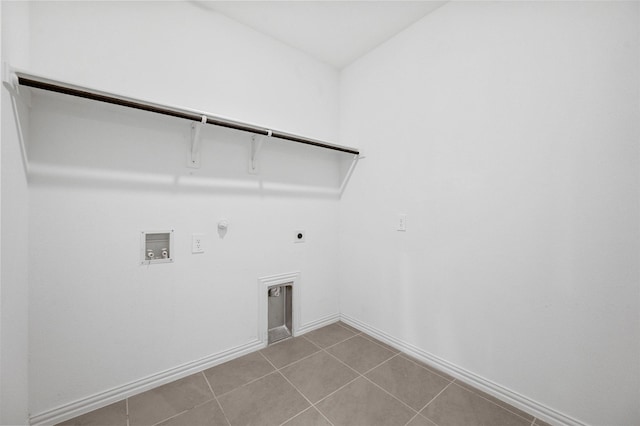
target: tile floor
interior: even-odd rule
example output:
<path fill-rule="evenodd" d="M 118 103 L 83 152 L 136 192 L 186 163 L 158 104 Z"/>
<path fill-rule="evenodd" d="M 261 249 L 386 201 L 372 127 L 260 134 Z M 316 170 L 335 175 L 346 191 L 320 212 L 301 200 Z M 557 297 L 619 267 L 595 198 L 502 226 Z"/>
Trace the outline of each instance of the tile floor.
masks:
<path fill-rule="evenodd" d="M 175 426 L 259 425 L 314 426 L 393 426 L 465 426 L 493 425 L 498 426 L 542 426 L 547 424 L 527 414 L 415 360 L 343 323 L 339 322 L 300 336 L 277 343 L 269 347 L 116 403 L 60 424 L 65 425 L 92 425 L 127 426 L 150 425 Z"/>

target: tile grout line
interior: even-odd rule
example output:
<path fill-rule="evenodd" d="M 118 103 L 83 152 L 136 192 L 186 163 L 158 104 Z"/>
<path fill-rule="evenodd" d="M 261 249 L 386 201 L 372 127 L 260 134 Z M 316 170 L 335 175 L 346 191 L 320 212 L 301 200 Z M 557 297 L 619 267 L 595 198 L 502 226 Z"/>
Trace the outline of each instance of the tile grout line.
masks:
<path fill-rule="evenodd" d="M 385 389 L 367 377 L 363 375 L 363 378 L 370 382 L 372 384 L 377 387 L 384 392 L 408 408 L 417 414 L 420 413 L 413 408 Z"/>
<path fill-rule="evenodd" d="M 472 387 L 462 386 L 456 378 L 451 379 L 443 376 L 434 370 L 412 359 L 406 354 L 401 351 L 395 353 L 363 332 L 357 332 L 336 322 L 341 329 L 349 331 L 352 335 L 326 347 L 322 347 L 304 335 L 297 336 L 312 344 L 317 350 L 304 357 L 278 368 L 262 352 L 265 348 L 257 350 L 274 370 L 220 395 L 221 397 L 240 389 L 266 377 L 274 372 L 278 373 L 311 405 L 286 421 L 283 424 L 314 407 L 330 424 L 334 425 L 317 407 L 317 405 L 354 382 L 361 377 L 387 394 L 415 413 L 408 421 L 405 426 L 421 415 L 420 413 L 432 403 L 453 384 L 479 397 L 497 407 L 524 420 L 530 419 L 510 410 L 511 406 L 506 403 L 507 407 L 501 405 L 480 394 L 480 390 Z M 365 375 L 398 356 L 431 373 L 450 382 L 420 410 L 416 410 L 367 377 Z M 356 377 L 319 400 L 314 404 L 283 374 L 281 370 L 301 362 L 323 351 L 356 374 Z M 393 354 L 392 356 L 361 373 L 327 350 L 359 336 L 385 350 Z M 183 414 L 190 410 L 215 400 L 229 425 L 232 425 L 223 409 L 219 400 L 203 370 L 201 372 L 214 398 L 155 423 L 156 425 Z M 130 426 L 129 398 L 125 398 L 126 410 L 126 425 Z M 536 426 L 536 417 L 532 416 L 530 426 Z M 431 419 L 422 415 L 427 420 L 437 426 Z"/>
<path fill-rule="evenodd" d="M 314 404 L 287 378 L 280 370 L 276 368 L 274 364 L 263 354 L 260 352 L 261 355 L 269 362 L 284 379 L 286 381 L 308 402 L 311 405 L 294 416 L 282 423 L 283 424 L 295 417 L 296 417 L 311 408 L 315 408 Z M 332 422 L 329 421 L 320 410 L 316 410 L 333 426 L 334 426 Z"/>
<path fill-rule="evenodd" d="M 424 410 L 435 400 L 448 388 L 455 382 L 455 379 L 445 386 L 436 396 L 435 396 L 423 407 L 417 412 L 419 413 Z M 425 415 L 424 417 L 431 421 L 431 419 L 430 419 Z"/>
<path fill-rule="evenodd" d="M 211 392 L 215 399 L 215 392 L 214 392 L 210 383 L 208 379 L 204 373 L 204 371 L 203 369 L 200 373 L 204 376 L 205 381 Z"/>
<path fill-rule="evenodd" d="M 224 396 L 264 378 L 269 375 L 279 371 L 267 357 L 261 353 L 262 349 L 255 351 L 258 352 L 275 370 L 269 372 L 261 376 L 239 386 L 227 392 L 220 394 L 220 397 Z M 222 412 L 228 424 L 231 425 L 231 423 L 223 409 L 221 404 L 208 379 L 204 373 L 205 370 L 201 370 L 199 373 L 203 374 L 206 382 L 213 396 L 213 398 L 206 401 L 199 405 L 215 400 Z M 185 410 L 154 424 L 154 426 L 185 413 L 190 410 Z M 316 344 L 308 339 L 305 339 L 314 345 L 318 350 L 304 358 L 305 359 L 323 350 Z M 128 403 L 128 397 L 127 400 L 127 426 L 129 426 Z M 282 367 L 284 368 L 297 362 L 302 361 L 301 359 Z"/>
<path fill-rule="evenodd" d="M 384 346 L 386 345 L 384 343 L 379 341 L 371 336 L 369 336 L 365 333 L 360 333 L 361 337 L 362 337 L 379 346 L 389 351 L 398 351 L 395 353 L 400 353 L 402 352 L 394 348 L 389 345 Z"/>
<path fill-rule="evenodd" d="M 426 417 L 419 412 L 411 418 L 404 426 L 408 426 L 415 418 L 420 417 L 424 419 L 432 425 L 435 426 L 440 426 L 432 420 Z"/>
<path fill-rule="evenodd" d="M 441 426 L 434 421 L 421 414 L 418 414 L 418 416 L 422 417 L 424 419 L 429 422 L 432 426 Z"/>
<path fill-rule="evenodd" d="M 357 373 L 358 374 L 363 376 L 367 374 L 373 370 L 377 368 L 383 364 L 398 356 L 398 354 L 393 354 L 392 356 L 377 364 L 373 367 L 361 373 L 350 366 L 340 359 L 335 355 L 327 351 L 328 354 L 333 357 L 340 362 Z"/>
<path fill-rule="evenodd" d="M 188 412 L 193 409 L 201 406 L 211 402 L 215 400 L 215 396 L 214 398 L 210 399 L 207 400 L 190 408 L 179 412 L 175 414 L 161 420 L 151 425 L 152 426 L 156 426 L 161 424 L 167 421 L 177 417 Z"/>
<path fill-rule="evenodd" d="M 228 425 L 231 426 L 231 423 L 226 414 L 221 404 L 217 398 L 216 397 L 216 402 L 218 405 Z"/>
<path fill-rule="evenodd" d="M 313 356 L 322 351 L 321 347 L 318 350 L 295 361 L 293 361 L 279 368 L 275 367 L 275 366 L 271 361 L 267 359 L 270 363 L 276 370 L 277 371 L 279 371 L 288 367 L 296 364 Z M 262 354 L 266 359 L 266 355 L 265 355 L 261 353 Z"/>
<path fill-rule="evenodd" d="M 381 345 L 377 345 L 383 349 L 393 354 L 392 356 L 376 365 L 370 369 L 365 371 L 363 374 L 359 372 L 341 360 L 335 355 L 331 353 L 327 350 L 354 337 L 359 335 L 355 335 L 350 338 L 343 341 L 327 347 L 323 349 L 326 353 L 333 357 L 337 360 L 357 373 L 362 375 L 367 374 L 374 369 L 378 367 L 388 361 L 400 355 L 402 352 L 394 353 Z M 365 339 L 370 341 L 370 342 L 376 344 L 373 342 L 368 339 Z M 363 334 L 365 333 L 360 333 Z"/>
<path fill-rule="evenodd" d="M 318 409 L 315 406 L 294 384 L 285 376 L 279 371 L 277 372 L 304 398 L 310 405 L 311 406 L 306 409 L 302 411 L 306 411 L 310 408 L 313 408 L 320 413 L 320 415 L 324 418 L 333 426 L 334 426 L 332 422 Z M 298 413 L 295 417 L 302 413 Z M 289 421 L 290 419 L 286 420 Z"/>
<path fill-rule="evenodd" d="M 312 407 L 332 426 L 335 426 L 333 422 L 329 421 L 331 420 L 327 418 L 323 412 L 314 405 Z"/>
<path fill-rule="evenodd" d="M 405 426 L 409 425 L 419 414 L 419 412 L 415 412 L 417 413 L 407 421 L 404 425 Z"/>
<path fill-rule="evenodd" d="M 356 335 L 362 334 L 363 332 L 354 328 L 350 328 L 346 327 L 340 323 L 342 322 L 340 321 L 336 321 L 338 322 L 334 323 L 345 329 L 352 332 Z M 354 331 L 355 330 L 357 331 Z"/>
<path fill-rule="evenodd" d="M 320 350 L 322 349 L 321 347 L 306 337 L 304 336 L 306 335 L 302 335 L 300 336 L 296 336 L 305 340 L 310 343 L 316 347 Z"/>
<path fill-rule="evenodd" d="M 331 357 L 338 361 L 356 374 L 356 377 L 346 383 L 327 395 L 316 402 L 316 405 L 323 401 L 344 388 L 358 379 L 362 376 L 359 372 L 339 359 L 334 355 L 330 353 L 324 347 L 323 351 Z"/>
<path fill-rule="evenodd" d="M 311 354 L 278 368 L 267 357 L 262 351 L 266 348 L 256 350 L 268 363 L 274 370 L 220 395 L 222 397 L 264 378 L 271 374 L 277 372 L 311 405 L 285 421 L 283 424 L 313 408 L 333 426 L 332 422 L 318 409 L 317 405 L 362 377 L 369 382 L 415 413 L 404 426 L 410 423 L 419 415 L 436 426 L 439 426 L 425 415 L 419 414 L 424 410 L 452 385 L 459 387 L 503 410 L 524 420 L 529 421 L 527 417 L 513 411 L 516 408 L 501 400 L 506 406 L 497 403 L 480 393 L 482 391 L 455 378 L 446 377 L 437 370 L 423 364 L 401 351 L 394 353 L 394 349 L 390 349 L 379 342 L 374 338 L 361 331 L 348 328 L 336 322 L 338 327 L 353 334 L 327 347 L 322 347 L 305 335 L 295 336 L 311 343 L 316 350 Z M 378 384 L 369 379 L 366 375 L 397 356 L 437 376 L 449 381 L 445 387 L 419 410 L 414 409 Z M 355 373 L 356 377 L 320 399 L 314 405 L 281 371 L 320 353 L 324 352 Z M 392 356 L 361 373 L 327 350 L 359 336 L 391 353 Z M 181 412 L 157 422 L 154 426 L 179 416 L 193 409 L 215 400 L 229 426 L 231 424 L 203 369 L 201 372 L 212 394 L 213 398 Z M 129 397 L 125 398 L 126 425 L 131 426 Z M 525 412 L 524 413 L 532 417 L 529 426 L 536 426 L 537 417 Z M 288 338 L 278 344 L 286 342 Z"/>
<path fill-rule="evenodd" d="M 125 398 L 126 414 L 126 422 L 127 426 L 130 426 L 129 411 L 129 403 L 128 399 L 130 398 Z"/>
<path fill-rule="evenodd" d="M 314 407 L 316 406 L 308 400 L 280 371 L 281 370 L 304 360 L 323 351 L 330 356 L 357 374 L 358 376 L 335 391 L 318 401 L 319 402 L 325 399 L 332 394 L 336 392 L 365 374 L 369 372 L 395 357 L 401 354 L 398 352 L 386 360 L 376 365 L 362 374 L 332 354 L 327 351 L 327 349 L 334 347 L 364 333 L 360 332 L 352 335 L 325 348 L 320 347 L 319 345 L 304 336 L 300 336 L 315 346 L 318 350 L 313 353 L 279 368 L 277 368 L 262 352 L 263 348 L 257 351 L 275 370 L 263 375 L 220 395 L 221 397 L 226 395 L 251 384 L 275 372 L 279 373 Z M 215 400 L 229 425 L 231 424 L 219 401 L 217 396 L 203 370 L 199 371 L 203 376 L 213 396 L 213 398 L 206 401 L 199 405 L 202 405 L 208 402 Z M 188 409 L 155 423 L 154 426 L 185 413 L 194 407 Z M 130 426 L 129 419 L 128 397 L 127 399 L 127 426 Z M 318 411 L 325 419 L 331 423 L 319 409 Z M 341 326 L 337 324 L 342 328 L 353 333 L 353 331 Z M 379 345 L 379 346 L 388 351 L 389 350 Z M 375 344 L 377 343 L 367 339 Z"/>
<path fill-rule="evenodd" d="M 399 353 L 393 354 L 392 356 L 376 365 L 363 373 L 359 372 L 352 367 L 347 364 L 334 355 L 325 350 L 325 352 L 341 363 L 355 372 L 360 377 L 357 377 L 353 380 L 343 386 L 332 393 L 326 396 L 318 402 L 320 402 L 349 384 L 361 377 L 380 389 L 391 397 L 417 414 L 417 411 L 377 384 L 369 379 L 365 375 L 391 360 L 399 355 Z M 415 417 L 414 415 L 409 421 Z"/>
<path fill-rule="evenodd" d="M 250 381 L 239 386 L 233 389 L 223 393 L 215 397 L 220 397 L 224 396 L 250 384 L 278 371 L 280 370 L 274 366 L 271 362 L 262 352 L 263 349 L 261 349 L 251 353 L 258 353 L 269 362 L 269 363 L 275 370 L 269 372 L 261 376 L 251 380 Z M 299 362 L 314 355 L 323 350 L 324 349 L 320 348 L 315 352 L 303 358 L 290 363 L 280 368 L 282 369 Z M 319 346 L 312 342 L 316 347 Z"/>
<path fill-rule="evenodd" d="M 393 351 L 397 351 L 396 354 L 402 354 L 402 351 L 399 350 L 389 345 L 387 345 L 383 342 L 380 341 L 372 336 L 371 336 L 366 333 L 361 331 L 354 328 L 357 331 L 353 337 L 358 336 L 360 336 L 381 347 L 387 350 Z M 352 329 L 342 326 L 344 328 L 348 330 L 353 332 L 353 329 Z"/>
<path fill-rule="evenodd" d="M 465 387 L 470 385 L 462 386 L 458 384 L 460 381 L 456 379 L 453 379 L 457 386 L 467 391 L 472 393 L 477 396 L 506 411 L 526 421 L 530 420 L 528 419 L 517 413 L 516 413 L 509 408 L 503 406 L 493 401 L 478 393 L 479 389 L 472 388 L 472 389 Z M 536 417 L 531 415 L 533 417 L 532 422 L 535 421 Z M 505 402 L 510 408 L 512 406 Z M 503 402 L 505 401 L 500 401 Z"/>
<path fill-rule="evenodd" d="M 269 372 L 248 382 L 238 386 L 235 388 L 226 392 L 223 393 L 219 396 L 221 397 L 225 396 L 240 389 L 249 385 L 267 376 L 276 372 L 278 371 L 276 370 L 272 370 L 274 371 L 269 371 Z"/>
<path fill-rule="evenodd" d="M 151 426 L 155 426 L 159 425 L 164 422 L 170 420 L 183 414 L 188 412 L 190 410 L 184 410 L 171 416 L 163 419 L 157 422 L 152 424 Z M 196 407 L 191 407 L 194 408 Z M 208 400 L 207 402 L 209 402 Z"/>
<path fill-rule="evenodd" d="M 290 418 L 281 423 L 280 422 L 280 426 L 284 426 L 286 423 L 300 416 L 314 407 L 312 405 L 308 407 Z"/>
<path fill-rule="evenodd" d="M 343 385 L 337 389 L 328 394 L 324 397 L 317 401 L 315 405 L 313 406 L 317 406 L 320 403 L 328 398 L 334 394 L 345 388 L 347 386 L 360 378 L 360 376 L 358 376 Z"/>
<path fill-rule="evenodd" d="M 424 369 L 431 373 L 435 374 L 444 379 L 450 381 L 455 380 L 444 376 L 443 373 L 438 372 L 438 371 L 421 364 L 415 360 L 411 359 L 409 355 L 397 349 L 390 347 L 396 351 L 395 355 L 399 355 L 403 358 Z M 360 336 L 381 347 L 387 350 L 390 350 L 383 344 L 373 337 L 362 331 L 358 331 L 353 337 L 360 335 Z M 348 330 L 353 331 L 345 327 L 342 327 Z M 332 345 L 331 347 L 336 345 Z"/>
<path fill-rule="evenodd" d="M 316 409 L 321 415 L 324 418 L 333 426 L 333 424 L 324 414 L 321 410 L 317 408 L 317 404 L 321 402 L 342 389 L 359 378 L 362 375 L 357 371 L 330 353 L 325 349 L 332 347 L 350 339 L 351 338 L 357 336 L 355 335 L 327 347 L 328 348 L 323 348 L 316 344 L 311 339 L 306 339 L 319 348 L 319 350 L 305 357 L 284 366 L 280 369 L 275 370 L 278 372 L 310 403 L 312 407 Z M 356 377 L 325 396 L 319 400 L 314 404 L 303 395 L 286 377 L 280 370 L 300 362 L 321 352 L 324 352 L 331 357 L 335 359 L 342 364 L 355 373 Z M 262 356 L 265 357 L 270 364 L 275 367 L 265 355 L 261 353 Z M 290 418 L 286 421 L 292 420 Z"/>
<path fill-rule="evenodd" d="M 407 354 L 394 348 L 393 349 L 397 351 L 394 355 L 399 355 L 403 358 L 413 363 L 421 368 L 426 370 L 431 373 L 435 374 L 444 379 L 450 381 L 455 380 L 444 376 L 444 374 L 423 365 L 410 358 L 408 354 Z M 352 336 L 344 340 L 334 344 L 322 349 L 328 349 L 354 337 L 360 336 L 377 345 L 388 351 L 393 352 L 378 341 L 378 340 L 362 331 L 359 331 Z M 350 328 L 342 327 L 345 329 L 354 332 Z M 369 373 L 368 371 L 363 374 Z M 335 323 L 339 325 L 341 324 Z"/>
<path fill-rule="evenodd" d="M 260 350 L 260 355 L 274 368 L 276 369 L 276 372 L 296 390 L 310 405 L 304 410 L 292 417 L 291 418 L 298 416 L 298 415 L 312 407 L 313 407 L 313 405 L 304 394 L 297 389 L 280 371 Z M 287 419 L 284 423 L 285 423 L 291 419 Z"/>
<path fill-rule="evenodd" d="M 267 357 L 261 350 L 257 351 L 275 370 L 242 385 L 237 388 L 220 395 L 225 395 L 250 384 L 267 376 L 272 373 L 277 372 L 311 405 L 283 423 L 285 423 L 307 411 L 313 407 L 331 424 L 332 424 L 321 411 L 317 409 L 316 405 L 355 381 L 359 378 L 362 377 L 405 406 L 415 413 L 407 424 L 420 415 L 420 412 L 430 404 L 452 384 L 457 381 L 455 378 L 451 379 L 443 376 L 436 371 L 420 364 L 400 351 L 394 354 L 389 358 L 362 373 L 356 370 L 331 353 L 327 350 L 360 335 L 368 341 L 392 353 L 394 353 L 368 336 L 364 333 L 360 332 L 346 338 L 324 348 L 305 336 L 298 336 L 310 343 L 318 349 L 314 352 L 304 357 L 278 368 Z M 423 369 L 444 379 L 450 382 L 433 398 L 423 407 L 417 411 L 371 380 L 364 376 L 397 356 L 399 356 Z M 314 404 L 283 374 L 281 370 L 301 362 L 323 351 L 358 375 L 355 378 L 321 399 Z M 526 420 L 529 420 L 492 401 L 477 393 L 473 390 L 460 386 L 464 389 L 480 397 L 496 406 L 505 410 Z M 205 375 L 205 378 L 220 408 L 222 408 Z M 338 324 L 341 328 L 353 333 L 353 331 Z M 531 426 L 535 426 L 535 415 L 532 420 Z M 422 416 L 435 425 L 436 423 L 424 416 Z"/>
<path fill-rule="evenodd" d="M 385 360 L 386 361 L 381 362 L 363 373 L 361 374 L 364 376 L 369 373 L 375 369 L 379 367 L 383 364 L 389 361 L 394 358 L 395 358 L 400 354 L 394 354 L 394 355 Z"/>
<path fill-rule="evenodd" d="M 450 384 L 457 381 L 455 378 L 451 379 L 446 377 L 439 372 L 421 364 L 412 359 L 411 359 L 409 355 L 399 351 L 396 355 L 400 356 L 404 359 L 409 361 L 423 369 L 444 379 L 450 381 L 449 385 Z M 476 395 L 497 406 L 498 407 L 503 409 L 514 415 L 515 415 L 525 420 L 530 420 L 525 417 L 513 411 L 509 408 L 501 405 L 491 400 L 480 394 L 476 388 L 470 389 L 463 386 L 457 385 L 464 389 L 471 392 Z M 363 332 L 360 332 L 363 338 L 365 338 L 373 343 L 375 343 L 382 347 L 386 349 L 385 347 L 379 344 L 373 340 L 374 338 L 370 336 Z M 533 417 L 531 426 L 535 426 L 533 422 L 535 422 L 536 416 L 531 416 Z M 366 374 L 370 371 L 368 371 L 362 374 Z"/>
<path fill-rule="evenodd" d="M 324 351 L 329 355 L 345 366 L 351 370 L 356 373 L 357 376 L 337 389 L 327 395 L 316 402 L 315 406 L 316 405 L 328 398 L 337 392 L 341 390 L 361 377 L 365 377 L 363 375 L 341 360 L 334 355 L 329 353 L 330 352 Z M 365 374 L 374 369 L 388 360 L 386 360 L 369 370 L 365 372 Z"/>
<path fill-rule="evenodd" d="M 353 335 L 348 337 L 333 344 L 329 345 L 325 347 L 320 347 L 320 345 L 316 344 L 317 347 L 318 345 L 321 349 L 325 350 L 331 348 L 347 341 L 357 336 L 359 336 L 355 334 Z M 309 338 L 308 340 L 310 340 Z M 312 342 L 313 344 L 313 341 Z"/>
<path fill-rule="evenodd" d="M 224 416 L 227 423 L 230 426 L 231 424 L 226 414 L 213 389 L 208 379 L 204 373 L 203 369 L 201 372 L 207 384 L 213 395 L 216 402 Z"/>
<path fill-rule="evenodd" d="M 329 349 L 336 346 L 348 341 L 349 340 L 357 336 L 353 335 L 355 336 L 349 336 L 348 338 L 341 340 L 337 342 L 321 348 L 323 350 Z"/>
<path fill-rule="evenodd" d="M 354 372 L 358 375 L 361 375 L 361 373 L 341 360 L 337 357 L 326 350 L 323 349 L 324 352 L 328 355 L 336 360 L 340 363 L 348 368 Z"/>
<path fill-rule="evenodd" d="M 404 359 L 426 370 L 431 373 L 451 382 L 455 380 L 455 378 L 449 378 L 444 376 L 445 373 L 441 373 L 424 365 L 421 365 L 421 363 L 415 360 L 411 359 L 412 358 L 408 355 L 400 351 L 399 355 Z"/>

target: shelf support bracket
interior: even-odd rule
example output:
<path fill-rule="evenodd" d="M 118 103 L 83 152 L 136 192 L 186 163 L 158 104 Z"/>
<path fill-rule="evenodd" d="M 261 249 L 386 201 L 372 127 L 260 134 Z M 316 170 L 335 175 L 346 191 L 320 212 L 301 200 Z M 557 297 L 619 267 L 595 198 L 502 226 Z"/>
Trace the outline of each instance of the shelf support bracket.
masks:
<path fill-rule="evenodd" d="M 2 81 L 5 86 L 6 87 L 13 92 L 16 92 L 18 84 L 17 76 L 8 62 L 2 62 L 2 71 L 1 69 L 2 77 Z"/>
<path fill-rule="evenodd" d="M 201 122 L 191 122 L 191 143 L 189 155 L 188 160 L 188 167 L 193 168 L 200 168 L 201 158 L 200 154 L 201 140 L 200 136 L 202 128 L 207 122 L 207 116 L 203 114 Z"/>
<path fill-rule="evenodd" d="M 346 172 L 341 184 L 339 192 L 341 198 L 344 193 L 348 183 L 357 165 L 358 161 L 364 159 L 365 157 L 356 153 L 352 158 L 350 165 Z"/>
<path fill-rule="evenodd" d="M 6 87 L 10 94 L 12 108 L 18 137 L 19 141 L 22 161 L 25 174 L 29 176 L 29 164 L 25 140 L 24 131 L 27 127 L 25 120 L 28 114 L 24 107 L 31 107 L 31 93 L 27 90 L 19 91 L 18 78 L 12 66 L 7 62 L 2 62 L 1 67 L 1 74 L 2 84 Z"/>
<path fill-rule="evenodd" d="M 259 174 L 259 167 L 258 161 L 259 155 L 266 137 L 272 137 L 272 131 L 268 130 L 267 136 L 259 135 L 252 135 L 251 148 L 249 167 L 249 174 Z"/>

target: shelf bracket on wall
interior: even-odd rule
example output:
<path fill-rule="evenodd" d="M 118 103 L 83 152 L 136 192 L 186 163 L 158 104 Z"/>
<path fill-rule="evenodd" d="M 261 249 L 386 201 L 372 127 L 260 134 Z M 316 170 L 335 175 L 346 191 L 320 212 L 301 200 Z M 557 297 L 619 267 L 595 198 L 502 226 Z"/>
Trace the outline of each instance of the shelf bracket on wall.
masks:
<path fill-rule="evenodd" d="M 200 136 L 202 128 L 207 122 L 207 116 L 203 115 L 200 122 L 191 122 L 191 143 L 188 161 L 188 167 L 193 168 L 200 168 L 200 160 L 201 158 L 200 154 L 201 140 Z"/>
<path fill-rule="evenodd" d="M 31 108 L 31 95 L 27 89 L 20 92 L 18 76 L 8 62 L 2 62 L 1 67 L 1 75 L 2 83 L 10 94 L 12 110 L 13 110 L 16 129 L 20 146 L 21 156 L 23 167 L 26 175 L 29 175 L 29 163 L 27 153 L 25 137 L 25 129 L 28 128 L 27 119 L 29 115 L 28 111 L 23 108 Z M 20 114 L 22 110 L 24 113 Z M 18 102 L 20 101 L 22 105 Z"/>
<path fill-rule="evenodd" d="M 11 67 L 8 62 L 2 62 L 2 67 L 1 71 L 2 77 L 2 81 L 7 88 L 11 90 L 15 90 L 18 85 L 18 79 L 16 75 Z"/>
<path fill-rule="evenodd" d="M 251 143 L 251 150 L 249 166 L 249 174 L 259 174 L 258 160 L 259 154 L 262 148 L 266 136 L 267 138 L 272 136 L 272 130 L 267 130 L 267 136 L 257 135 L 253 135 Z"/>
<path fill-rule="evenodd" d="M 363 156 L 358 154 L 354 154 L 351 161 L 350 165 L 346 172 L 341 184 L 339 192 L 341 198 L 343 194 L 359 160 L 366 158 Z"/>
<path fill-rule="evenodd" d="M 2 67 L 1 71 L 3 84 L 11 94 L 14 100 L 19 100 L 24 103 L 27 107 L 31 108 L 31 95 L 30 91 L 26 90 L 20 90 L 19 80 L 17 75 L 13 67 L 7 62 L 2 62 Z"/>

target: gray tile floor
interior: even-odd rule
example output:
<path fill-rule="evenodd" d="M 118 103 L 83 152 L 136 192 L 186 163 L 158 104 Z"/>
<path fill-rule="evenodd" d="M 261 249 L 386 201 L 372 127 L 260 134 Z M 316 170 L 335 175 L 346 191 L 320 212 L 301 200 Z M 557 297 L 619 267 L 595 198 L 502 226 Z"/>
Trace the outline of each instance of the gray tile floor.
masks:
<path fill-rule="evenodd" d="M 65 425 L 102 425 L 136 426 L 140 425 L 185 426 L 249 425 L 324 426 L 393 426 L 474 426 L 481 425 L 510 426 L 542 426 L 546 423 L 417 361 L 343 323 L 336 323 L 301 336 L 283 341 L 261 350 L 143 393 L 60 424 Z"/>

